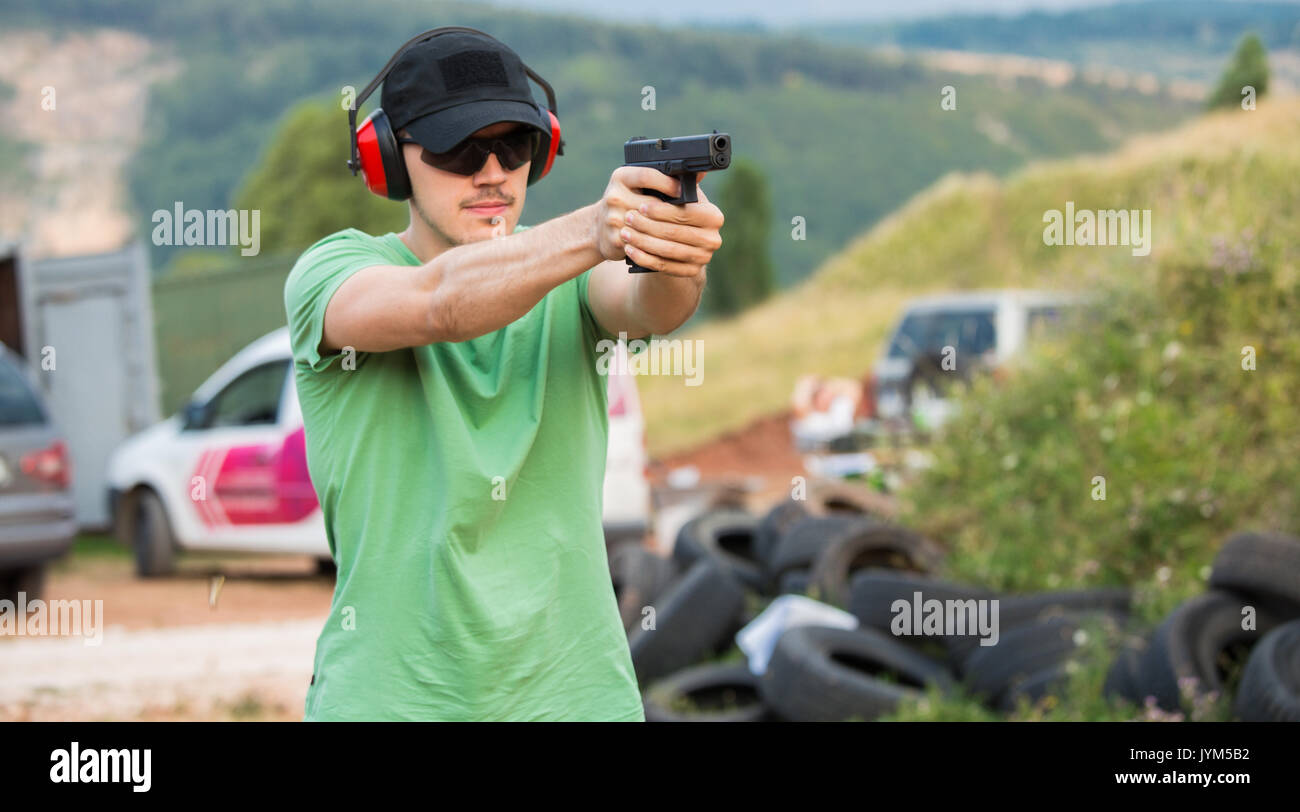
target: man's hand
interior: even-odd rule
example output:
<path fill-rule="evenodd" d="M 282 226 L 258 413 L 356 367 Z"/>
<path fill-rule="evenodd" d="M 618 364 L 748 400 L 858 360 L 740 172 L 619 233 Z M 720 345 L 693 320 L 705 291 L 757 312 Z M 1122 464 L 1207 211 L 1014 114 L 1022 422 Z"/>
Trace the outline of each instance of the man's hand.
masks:
<path fill-rule="evenodd" d="M 681 193 L 680 181 L 655 169 L 633 166 L 624 166 L 616 169 L 597 208 L 597 248 L 606 260 L 630 259 L 643 267 L 681 277 L 698 277 L 722 242 L 719 233 L 725 219 L 721 210 L 709 201 L 702 188 L 696 190 L 700 201 L 683 205 L 674 205 L 638 191 L 643 188 L 652 188 L 674 198 Z M 698 173 L 697 181 L 702 180 L 706 173 Z"/>

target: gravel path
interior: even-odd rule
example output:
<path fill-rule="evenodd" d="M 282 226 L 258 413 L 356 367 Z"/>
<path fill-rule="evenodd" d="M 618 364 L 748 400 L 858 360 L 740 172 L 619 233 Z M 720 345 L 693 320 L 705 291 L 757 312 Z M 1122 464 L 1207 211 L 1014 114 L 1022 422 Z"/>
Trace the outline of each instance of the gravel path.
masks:
<path fill-rule="evenodd" d="M 201 719 L 221 718 L 300 719 L 317 640 L 324 618 L 315 619 L 184 626 L 156 629 L 129 630 L 117 625 L 105 628 L 101 645 L 88 647 L 81 638 L 7 638 L 0 643 L 0 720 Z"/>

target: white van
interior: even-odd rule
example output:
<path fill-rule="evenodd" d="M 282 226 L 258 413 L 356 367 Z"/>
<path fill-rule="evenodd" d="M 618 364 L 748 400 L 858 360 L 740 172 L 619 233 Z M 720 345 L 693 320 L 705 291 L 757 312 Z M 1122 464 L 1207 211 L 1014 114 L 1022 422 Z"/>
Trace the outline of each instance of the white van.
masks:
<path fill-rule="evenodd" d="M 117 538 L 135 549 L 138 573 L 146 577 L 171 571 L 173 550 L 192 550 L 312 555 L 324 566 L 331 564 L 322 514 L 307 470 L 304 429 L 294 379 L 288 327 L 283 327 L 247 345 L 201 385 L 183 411 L 126 440 L 113 453 L 108 467 L 109 508 Z M 649 494 L 643 420 L 637 389 L 631 374 L 608 375 L 609 431 L 603 514 L 607 538 L 644 535 L 649 529 Z"/>
<path fill-rule="evenodd" d="M 1069 293 L 1025 290 L 1000 290 L 957 293 L 923 297 L 909 301 L 882 355 L 873 368 L 874 416 L 885 422 L 910 422 L 923 429 L 936 429 L 951 416 L 952 402 L 944 397 L 946 385 L 981 372 L 996 372 L 1014 357 L 1022 353 L 1033 336 L 1054 329 L 1081 298 Z"/>

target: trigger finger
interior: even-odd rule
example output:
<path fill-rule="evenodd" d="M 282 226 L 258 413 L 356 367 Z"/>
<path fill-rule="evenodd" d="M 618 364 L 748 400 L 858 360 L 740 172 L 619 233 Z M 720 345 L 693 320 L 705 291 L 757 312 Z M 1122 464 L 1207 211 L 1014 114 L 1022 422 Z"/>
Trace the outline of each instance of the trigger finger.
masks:
<path fill-rule="evenodd" d="M 644 195 L 643 189 L 653 189 L 674 198 L 680 194 L 680 184 L 677 179 L 658 170 L 648 167 L 636 167 L 638 171 L 631 179 L 634 190 Z"/>

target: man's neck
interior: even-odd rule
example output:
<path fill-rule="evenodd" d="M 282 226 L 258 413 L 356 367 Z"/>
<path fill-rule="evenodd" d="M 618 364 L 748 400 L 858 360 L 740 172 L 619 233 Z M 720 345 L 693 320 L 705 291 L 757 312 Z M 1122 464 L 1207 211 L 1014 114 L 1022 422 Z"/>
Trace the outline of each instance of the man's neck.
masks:
<path fill-rule="evenodd" d="M 434 234 L 428 228 L 417 228 L 413 220 L 406 230 L 397 235 L 421 264 L 426 264 L 439 255 L 452 247 L 448 241 Z"/>

